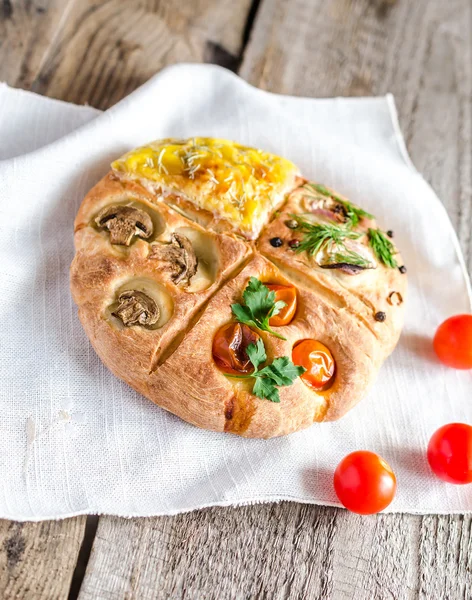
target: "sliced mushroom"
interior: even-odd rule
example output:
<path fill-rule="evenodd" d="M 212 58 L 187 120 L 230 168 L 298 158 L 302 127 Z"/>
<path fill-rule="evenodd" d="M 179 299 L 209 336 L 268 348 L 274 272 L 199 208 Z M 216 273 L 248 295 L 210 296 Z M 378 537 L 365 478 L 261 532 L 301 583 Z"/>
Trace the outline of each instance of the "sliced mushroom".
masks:
<path fill-rule="evenodd" d="M 181 234 L 173 233 L 169 244 L 153 243 L 149 257 L 167 263 L 167 267 L 171 273 L 171 277 L 175 284 L 183 282 L 188 286 L 191 278 L 196 274 L 198 265 L 198 260 L 190 240 L 185 236 Z"/>
<path fill-rule="evenodd" d="M 362 244 L 353 240 L 346 239 L 342 244 L 336 244 L 333 242 L 328 242 L 324 244 L 315 256 L 315 261 L 322 269 L 338 269 L 343 272 L 350 275 L 355 275 L 367 269 L 374 269 L 377 265 L 372 256 L 368 248 Z"/>
<path fill-rule="evenodd" d="M 129 246 L 132 240 L 133 236 L 144 238 L 149 238 L 153 232 L 153 223 L 150 216 L 143 210 L 129 206 L 117 205 L 113 205 L 104 208 L 95 219 L 97 226 L 102 229 L 107 229 L 110 233 L 110 241 L 112 244 Z"/>
<path fill-rule="evenodd" d="M 136 290 L 128 290 L 121 293 L 118 298 L 119 304 L 116 310 L 112 312 L 112 315 L 120 319 L 125 326 L 139 325 L 148 327 L 156 324 L 160 316 L 160 309 L 154 300 L 144 293 Z"/>

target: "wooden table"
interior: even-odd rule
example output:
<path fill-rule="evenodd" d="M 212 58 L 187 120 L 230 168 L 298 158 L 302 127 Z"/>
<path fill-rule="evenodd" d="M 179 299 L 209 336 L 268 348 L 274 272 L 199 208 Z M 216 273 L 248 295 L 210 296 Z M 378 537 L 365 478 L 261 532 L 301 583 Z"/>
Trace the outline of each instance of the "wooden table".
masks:
<path fill-rule="evenodd" d="M 459 234 L 469 270 L 472 266 L 472 0 L 254 0 L 2 0 L 0 7 L 0 81 L 75 103 L 87 103 L 105 110 L 165 66 L 178 61 L 214 62 L 228 67 L 256 86 L 287 94 L 318 96 L 395 94 L 402 127 L 412 159 L 443 200 Z M 79 598 L 83 600 L 120 599 L 322 599 L 455 599 L 472 597 L 472 516 L 440 516 L 382 515 L 363 518 L 338 509 L 285 503 L 236 508 L 213 508 L 179 516 L 128 520 L 112 517 L 78 517 L 59 522 L 19 523 L 0 521 L 0 597 L 27 599 Z"/>

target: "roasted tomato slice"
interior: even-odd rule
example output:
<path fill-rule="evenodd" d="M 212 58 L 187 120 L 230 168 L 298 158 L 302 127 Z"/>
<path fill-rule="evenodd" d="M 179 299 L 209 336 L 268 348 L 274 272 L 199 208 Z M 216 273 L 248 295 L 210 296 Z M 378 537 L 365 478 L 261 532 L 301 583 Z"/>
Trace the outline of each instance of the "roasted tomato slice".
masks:
<path fill-rule="evenodd" d="M 333 379 L 335 371 L 335 362 L 329 349 L 321 343 L 315 340 L 308 339 L 302 341 L 295 345 L 292 351 L 292 360 L 295 365 L 299 365 L 305 367 L 306 371 L 300 376 L 303 381 L 309 385 L 319 390 L 328 387 Z"/>
<path fill-rule="evenodd" d="M 270 318 L 269 323 L 270 327 L 275 327 L 288 325 L 292 320 L 295 315 L 297 308 L 297 295 L 296 288 L 292 286 L 281 285 L 277 284 L 265 284 L 268 289 L 275 292 L 275 301 L 281 301 L 285 302 L 285 305 L 278 314 Z"/>
<path fill-rule="evenodd" d="M 254 368 L 248 357 L 246 350 L 249 345 L 257 343 L 260 336 L 244 324 L 236 323 L 232 322 L 227 324 L 219 329 L 214 337 L 212 351 L 214 360 L 219 369 L 230 374 L 244 374 L 252 372 Z"/>

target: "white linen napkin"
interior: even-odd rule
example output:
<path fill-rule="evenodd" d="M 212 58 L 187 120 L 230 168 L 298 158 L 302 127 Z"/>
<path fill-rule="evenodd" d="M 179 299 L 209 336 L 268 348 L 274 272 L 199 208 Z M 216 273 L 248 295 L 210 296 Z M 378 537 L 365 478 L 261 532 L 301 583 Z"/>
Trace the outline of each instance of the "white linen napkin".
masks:
<path fill-rule="evenodd" d="M 457 239 L 442 204 L 409 162 L 399 129 L 392 97 L 355 99 L 307 99 L 273 95 L 251 87 L 231 73 L 215 66 L 180 65 L 166 69 L 106 113 L 50 100 L 0 85 L 0 265 L 2 283 L 0 343 L 0 517 L 21 520 L 55 519 L 85 513 L 103 513 L 126 516 L 173 514 L 211 505 L 231 505 L 287 499 L 309 503 L 337 505 L 332 484 L 332 472 L 344 455 L 359 448 L 376 451 L 394 467 L 398 481 L 397 497 L 387 510 L 420 513 L 472 512 L 472 488 L 442 483 L 430 474 L 425 457 L 426 442 L 437 427 L 451 421 L 472 422 L 472 372 L 453 371 L 437 363 L 430 341 L 438 324 L 448 316 L 471 310 L 469 285 Z M 335 188 L 376 215 L 381 226 L 395 231 L 395 239 L 408 266 L 409 292 L 405 329 L 398 347 L 383 367 L 369 395 L 340 422 L 314 425 L 309 429 L 277 440 L 251 440 L 200 430 L 165 412 L 115 378 L 99 361 L 81 327 L 69 292 L 68 273 L 73 254 L 72 223 L 84 194 L 107 172 L 111 160 L 131 148 L 160 137 L 195 135 L 226 137 L 288 157 L 300 166 L 304 174 Z"/>

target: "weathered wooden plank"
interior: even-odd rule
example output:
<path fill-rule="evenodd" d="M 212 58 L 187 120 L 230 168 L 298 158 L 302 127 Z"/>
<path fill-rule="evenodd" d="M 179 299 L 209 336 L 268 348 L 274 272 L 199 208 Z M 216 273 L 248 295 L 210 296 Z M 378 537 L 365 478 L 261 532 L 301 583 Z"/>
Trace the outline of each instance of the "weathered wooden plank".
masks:
<path fill-rule="evenodd" d="M 238 508 L 216 508 L 173 517 L 124 521 L 113 517 L 101 517 L 86 576 L 81 589 L 80 600 L 133 598 L 146 599 L 175 598 L 216 600 L 225 599 L 268 598 L 277 600 L 351 599 L 392 598 L 396 600 L 417 598 L 418 592 L 418 555 L 421 518 L 404 515 L 382 515 L 378 517 L 362 517 L 332 508 L 283 503 L 277 505 L 263 505 Z"/>
<path fill-rule="evenodd" d="M 472 595 L 472 533 L 472 516 L 453 515 L 451 516 L 427 516 L 422 519 L 421 540 L 419 551 L 420 568 L 419 597 L 425 600 L 432 598 L 457 599 L 470 599 Z"/>
<path fill-rule="evenodd" d="M 421 522 L 421 517 L 409 515 L 384 515 L 363 517 L 338 510 L 336 521 L 336 536 L 333 552 L 333 582 L 332 597 L 341 600 L 370 600 L 374 598 L 390 598 L 396 600 L 409 600 L 418 597 L 418 550 Z"/>
<path fill-rule="evenodd" d="M 195 62 L 219 62 L 233 68 L 237 66 L 242 44 L 244 29 L 250 6 L 251 0 L 202 0 L 187 2 L 176 0 L 144 0 L 133 2 L 126 0 L 111 0 L 105 3 L 100 0 L 73 1 L 68 17 L 50 48 L 39 74 L 32 83 L 32 90 L 79 104 L 86 102 L 96 107 L 104 109 L 115 103 L 167 65 L 182 61 Z"/>
<path fill-rule="evenodd" d="M 40 70 L 49 49 L 62 24 L 66 19 L 71 6 L 72 0 L 44 0 L 34 3 L 28 0 L 4 0 L 0 5 L 0 81 L 4 81 L 13 86 L 29 89 Z"/>
<path fill-rule="evenodd" d="M 125 520 L 109 517 L 101 517 L 93 549 L 79 598 L 83 600 L 134 598 L 154 600 L 162 598 L 215 599 L 243 599 L 261 597 L 275 599 L 326 598 L 330 583 L 327 578 L 332 566 L 324 561 L 331 559 L 331 546 L 334 534 L 334 510 L 290 503 L 275 505 L 260 505 L 237 508 L 216 508 L 173 517 Z M 316 556 L 322 560 L 312 560 Z"/>
<path fill-rule="evenodd" d="M 16 599 L 53 600 L 62 600 L 68 597 L 70 584 L 82 541 L 85 526 L 86 516 L 60 521 L 50 521 L 38 523 L 20 523 L 0 520 L 0 597 L 4 600 Z"/>

